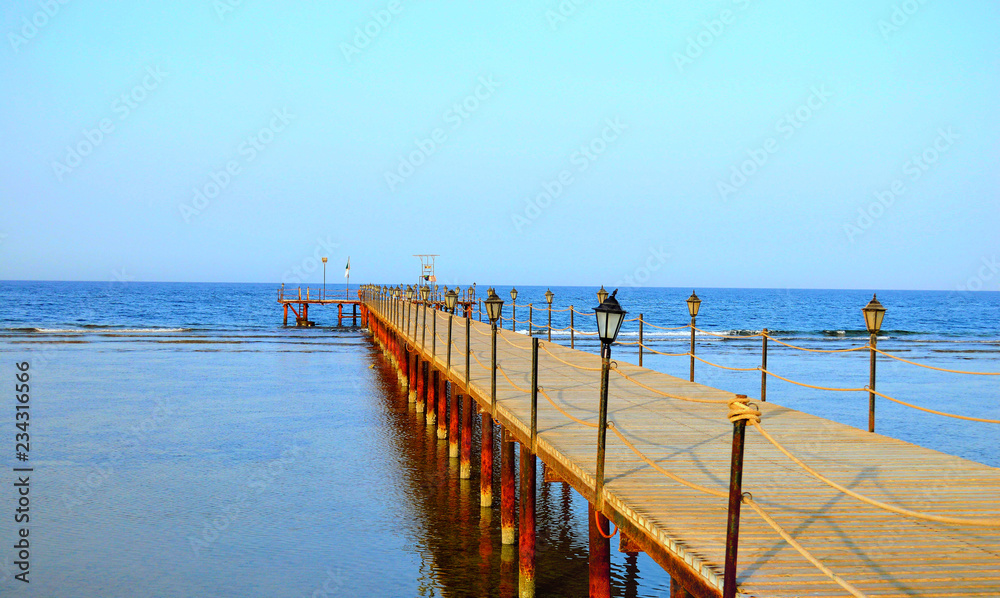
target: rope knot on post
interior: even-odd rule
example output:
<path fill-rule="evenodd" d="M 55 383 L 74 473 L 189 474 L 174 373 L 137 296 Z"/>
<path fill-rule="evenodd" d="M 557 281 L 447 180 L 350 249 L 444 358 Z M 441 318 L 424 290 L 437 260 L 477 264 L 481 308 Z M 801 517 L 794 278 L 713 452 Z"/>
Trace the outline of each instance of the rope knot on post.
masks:
<path fill-rule="evenodd" d="M 744 396 L 737 396 L 729 401 L 729 411 L 728 418 L 730 422 L 735 424 L 740 421 L 745 421 L 751 425 L 760 424 L 760 412 L 755 404 L 750 403 L 748 398 Z"/>

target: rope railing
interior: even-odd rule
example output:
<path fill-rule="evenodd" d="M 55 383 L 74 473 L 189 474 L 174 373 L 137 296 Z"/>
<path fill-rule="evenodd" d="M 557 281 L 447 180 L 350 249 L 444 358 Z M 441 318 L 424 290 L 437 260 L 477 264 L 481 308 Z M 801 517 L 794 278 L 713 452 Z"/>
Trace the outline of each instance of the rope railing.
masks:
<path fill-rule="evenodd" d="M 581 425 L 592 428 L 599 428 L 598 424 L 580 419 L 572 415 L 559 406 L 549 395 L 545 388 L 539 386 L 538 389 L 539 393 L 543 395 L 555 409 L 569 419 Z"/>
<path fill-rule="evenodd" d="M 711 366 L 722 369 L 736 371 L 759 371 L 761 367 L 757 366 L 751 368 L 747 368 L 733 367 L 725 366 L 711 362 L 700 357 L 696 355 L 687 354 L 704 363 Z"/>
<path fill-rule="evenodd" d="M 643 319 L 643 323 L 645 326 L 649 326 L 656 329 L 668 331 L 688 329 L 690 326 L 690 324 L 678 327 L 664 327 L 653 324 Z"/>
<path fill-rule="evenodd" d="M 971 375 L 996 376 L 1000 376 L 1000 372 L 976 372 L 961 370 L 956 370 L 931 366 L 905 359 L 870 346 L 866 346 L 865 348 L 871 348 L 876 352 L 889 358 L 920 367 L 944 372 Z"/>
<path fill-rule="evenodd" d="M 954 414 L 935 410 L 911 404 L 887 395 L 878 391 L 866 388 L 865 391 L 881 397 L 904 406 L 912 408 L 921 411 L 938 415 L 957 419 L 987 423 L 1000 424 L 1000 420 L 974 417 Z"/>
<path fill-rule="evenodd" d="M 763 336 L 770 340 L 787 347 L 797 350 L 809 352 L 824 353 L 840 353 L 851 352 L 870 348 L 869 344 L 843 349 L 815 349 L 797 346 L 780 340 L 768 334 L 764 334 Z"/>
<path fill-rule="evenodd" d="M 814 478 L 833 488 L 866 504 L 901 515 L 918 519 L 940 523 L 956 525 L 965 525 L 985 527 L 1000 527 L 1000 518 L 965 518 L 928 514 L 889 504 L 867 496 L 853 490 L 828 478 L 811 467 L 790 452 L 762 427 L 758 419 L 747 419 L 747 423 L 757 429 L 765 439 L 769 442 L 779 451 Z"/>
<path fill-rule="evenodd" d="M 550 351 L 548 349 L 546 345 L 540 342 L 538 346 L 554 359 L 564 364 L 577 369 L 588 371 L 601 371 L 601 367 L 594 368 L 583 366 L 577 365 L 562 359 L 557 356 Z"/>
<path fill-rule="evenodd" d="M 701 399 L 683 396 L 670 393 L 656 389 L 640 382 L 617 368 L 612 368 L 612 370 L 633 384 L 667 398 L 671 398 L 688 402 L 712 404 L 726 404 L 730 401 L 726 399 Z"/>
<path fill-rule="evenodd" d="M 762 368 L 757 368 L 761 371 L 769 375 L 789 383 L 808 388 L 820 390 L 843 392 L 855 392 L 868 391 L 867 387 L 861 388 L 843 388 L 825 387 L 808 384 L 789 379 L 774 373 L 769 370 Z"/>
<path fill-rule="evenodd" d="M 652 348 L 645 344 L 639 344 L 642 348 L 655 354 L 666 356 L 690 356 L 690 352 L 678 353 L 668 353 L 659 351 Z"/>

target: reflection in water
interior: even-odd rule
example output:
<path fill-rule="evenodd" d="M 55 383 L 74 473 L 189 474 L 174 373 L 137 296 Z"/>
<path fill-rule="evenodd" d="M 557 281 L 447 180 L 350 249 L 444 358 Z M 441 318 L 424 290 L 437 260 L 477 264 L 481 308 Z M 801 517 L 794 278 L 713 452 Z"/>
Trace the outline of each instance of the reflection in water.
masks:
<path fill-rule="evenodd" d="M 449 456 L 448 441 L 437 438 L 436 431 L 397 388 L 395 372 L 382 360 L 382 400 L 387 424 L 393 431 L 385 436 L 395 442 L 394 450 L 399 463 L 399 481 L 420 525 L 413 531 L 413 551 L 424 558 L 435 587 L 430 590 L 422 583 L 424 595 L 515 597 L 518 591 L 517 545 L 501 546 L 499 492 L 494 491 L 494 508 L 474 509 L 479 502 L 479 459 L 472 458 L 472 479 L 460 480 L 458 460 Z M 588 594 L 588 561 L 586 505 L 567 483 L 543 483 L 539 461 L 536 507 L 536 596 L 576 597 Z M 646 556 L 622 555 L 612 550 L 613 595 L 634 598 L 666 595 L 668 576 Z M 473 455 L 479 455 L 481 437 L 480 418 L 472 417 Z M 656 578 L 656 587 L 643 588 L 639 570 L 639 560 Z M 500 434 L 494 434 L 494 458 L 499 459 Z M 499 462 L 494 467 L 494 488 L 499 489 Z"/>

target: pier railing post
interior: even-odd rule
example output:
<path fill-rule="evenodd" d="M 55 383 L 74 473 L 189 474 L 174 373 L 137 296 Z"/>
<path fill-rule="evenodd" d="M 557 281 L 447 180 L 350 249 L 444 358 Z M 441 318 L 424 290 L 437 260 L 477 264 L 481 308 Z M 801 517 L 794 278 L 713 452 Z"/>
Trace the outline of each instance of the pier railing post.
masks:
<path fill-rule="evenodd" d="M 422 319 L 421 342 L 421 349 L 426 351 L 426 342 L 425 344 L 426 336 L 426 329 L 427 307 L 426 302 L 424 302 L 422 308 Z"/>
<path fill-rule="evenodd" d="M 453 315 L 449 313 L 448 318 L 447 348 L 446 369 L 450 376 L 451 370 L 452 339 L 453 319 Z"/>
<path fill-rule="evenodd" d="M 570 305 L 570 326 L 571 344 L 571 348 L 575 348 L 575 313 L 572 305 Z"/>
<path fill-rule="evenodd" d="M 767 376 L 766 372 L 767 366 L 768 340 L 768 336 L 769 332 L 767 328 L 762 329 L 762 350 L 761 373 L 761 388 L 760 397 L 762 402 L 766 402 L 766 390 Z"/>
<path fill-rule="evenodd" d="M 465 335 L 465 381 L 466 391 L 469 392 L 470 374 L 471 348 L 470 343 L 471 313 L 468 313 L 466 318 Z"/>
<path fill-rule="evenodd" d="M 529 336 L 533 336 L 533 304 L 529 302 L 529 313 L 528 326 Z"/>
<path fill-rule="evenodd" d="M 494 418 L 496 415 L 497 400 L 496 391 L 497 369 L 497 324 L 495 321 L 490 328 L 492 328 L 491 341 L 491 414 Z"/>
<path fill-rule="evenodd" d="M 551 342 L 551 335 L 552 329 L 551 325 L 552 321 L 552 314 L 551 301 L 548 305 L 548 312 L 547 335 L 547 341 Z"/>
<path fill-rule="evenodd" d="M 689 380 L 693 382 L 694 381 L 695 359 L 695 327 L 696 325 L 694 316 L 692 316 L 690 326 L 691 330 L 690 339 L 690 373 Z"/>
<path fill-rule="evenodd" d="M 638 319 L 639 325 L 639 347 L 638 364 L 641 368 L 643 365 L 643 344 L 644 324 L 643 315 L 641 312 Z"/>
<path fill-rule="evenodd" d="M 723 598 L 734 598 L 736 594 L 736 572 L 738 552 L 740 513 L 743 495 L 742 490 L 742 480 L 746 422 L 745 418 L 733 422 L 733 435 L 731 457 L 731 470 L 724 570 L 724 577 Z M 746 405 L 748 401 L 746 395 L 737 395 L 736 400 Z"/>
<path fill-rule="evenodd" d="M 432 340 L 431 347 L 431 355 L 432 361 L 435 361 L 436 353 L 436 323 L 438 318 L 437 315 L 438 311 L 435 306 L 431 308 L 432 316 L 432 321 L 431 336 Z"/>
<path fill-rule="evenodd" d="M 603 507 L 603 494 L 605 463 L 605 456 L 607 421 L 608 391 L 610 364 L 610 359 L 608 355 L 611 347 L 602 345 L 601 353 L 602 361 L 599 416 L 597 451 L 597 460 L 595 476 L 595 497 L 594 502 L 598 513 Z"/>
<path fill-rule="evenodd" d="M 875 395 L 872 391 L 876 389 L 876 359 L 877 333 L 872 333 L 870 336 L 870 370 L 869 393 L 869 432 L 874 433 L 875 429 Z"/>
<path fill-rule="evenodd" d="M 537 405 L 538 393 L 538 359 L 539 339 L 532 337 L 531 394 L 531 427 L 530 448 L 533 454 L 537 449 L 537 415 L 538 409 Z"/>

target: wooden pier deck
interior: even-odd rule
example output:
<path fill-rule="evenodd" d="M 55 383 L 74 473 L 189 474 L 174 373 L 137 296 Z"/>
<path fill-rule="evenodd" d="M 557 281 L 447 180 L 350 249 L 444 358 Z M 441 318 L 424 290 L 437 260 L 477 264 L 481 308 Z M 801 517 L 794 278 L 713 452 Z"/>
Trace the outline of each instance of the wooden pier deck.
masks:
<path fill-rule="evenodd" d="M 942 523 L 901 515 L 860 501 L 814 478 L 748 425 L 742 491 L 751 493 L 753 502 L 829 570 L 866 597 L 912 597 L 1000 596 L 1000 470 L 769 403 L 759 403 L 762 427 L 797 458 L 831 480 L 872 499 L 931 516 L 993 520 L 985 525 Z M 603 513 L 655 560 L 691 595 L 721 597 L 733 426 L 726 417 L 734 394 L 619 361 L 610 378 L 609 422 Z M 538 367 L 538 432 L 535 454 L 593 504 L 594 492 L 601 359 L 596 355 L 542 341 Z M 430 309 L 425 332 L 418 317 L 407 322 L 398 311 L 379 313 L 378 302 L 370 302 L 371 313 L 385 330 L 447 377 L 456 392 L 468 392 L 487 412 L 490 407 L 490 325 L 472 320 L 468 347 L 465 341 L 466 318 L 454 316 L 450 368 L 447 361 L 448 314 Z M 799 553 L 746 504 L 741 515 L 737 577 L 740 595 L 760 597 L 847 596 L 852 594 Z M 530 448 L 531 338 L 501 329 L 498 342 L 497 421 Z M 465 349 L 473 351 L 466 381 Z"/>

